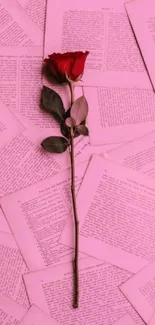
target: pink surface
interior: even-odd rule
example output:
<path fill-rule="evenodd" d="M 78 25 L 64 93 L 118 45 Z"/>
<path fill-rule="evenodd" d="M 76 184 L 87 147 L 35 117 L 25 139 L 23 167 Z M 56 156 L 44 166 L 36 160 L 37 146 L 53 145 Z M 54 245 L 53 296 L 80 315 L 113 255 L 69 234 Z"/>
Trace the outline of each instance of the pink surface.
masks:
<path fill-rule="evenodd" d="M 127 2 L 120 0 L 75 1 L 71 0 L 0 0 L 0 129 L 0 305 L 0 325 L 123 325 L 153 325 L 155 321 L 154 309 L 155 305 L 155 193 L 155 99 L 154 95 L 155 83 L 155 5 L 153 0 L 134 0 Z M 79 309 L 73 310 L 72 306 L 73 288 L 73 276 L 72 261 L 74 253 L 74 231 L 70 187 L 70 162 L 68 152 L 58 155 L 52 155 L 44 151 L 40 144 L 45 137 L 55 135 L 60 136 L 59 125 L 46 113 L 40 109 L 40 91 L 43 84 L 52 88 L 60 94 L 66 110 L 70 105 L 70 95 L 68 86 L 59 86 L 51 84 L 41 73 L 43 59 L 54 52 L 79 51 L 90 51 L 82 80 L 75 89 L 75 99 L 85 94 L 89 107 L 87 123 L 89 130 L 89 137 L 80 137 L 75 139 L 75 182 L 79 223 L 79 270 L 80 292 Z"/>
<path fill-rule="evenodd" d="M 21 325 L 44 325 L 58 325 L 58 323 L 48 315 L 41 310 L 41 309 L 34 305 L 31 306 L 31 307 L 19 323 Z"/>

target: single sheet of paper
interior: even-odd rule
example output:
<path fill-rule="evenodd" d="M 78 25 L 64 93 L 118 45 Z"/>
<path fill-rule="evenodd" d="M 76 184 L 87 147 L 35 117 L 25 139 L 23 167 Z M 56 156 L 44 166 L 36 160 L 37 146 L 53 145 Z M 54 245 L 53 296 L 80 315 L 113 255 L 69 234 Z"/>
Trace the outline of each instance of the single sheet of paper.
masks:
<path fill-rule="evenodd" d="M 151 318 L 151 319 L 148 323 L 148 325 L 154 325 L 155 323 L 155 312 L 152 317 Z"/>
<path fill-rule="evenodd" d="M 149 177 L 154 179 L 155 177 L 155 131 L 151 132 L 150 132 L 144 136 L 136 139 L 128 143 L 111 150 L 104 154 L 105 157 L 116 162 L 134 170 L 141 172 L 145 175 Z"/>
<path fill-rule="evenodd" d="M 11 233 L 11 232 L 5 217 L 3 213 L 1 207 L 0 209 L 0 232 L 4 232 Z"/>
<path fill-rule="evenodd" d="M 87 99 L 89 107 L 88 117 L 87 121 L 88 123 L 90 143 L 92 145 L 102 145 L 107 143 L 128 142 L 149 132 L 155 128 L 155 100 L 154 93 L 150 85 L 148 87 L 134 86 L 134 84 L 126 85 L 126 81 L 113 78 L 104 80 L 104 87 L 93 88 L 87 87 L 84 88 L 84 93 Z"/>
<path fill-rule="evenodd" d="M 21 5 L 22 5 L 26 12 L 31 18 L 35 24 L 39 27 L 43 35 L 44 29 L 45 20 L 46 6 L 46 0 L 18 0 Z"/>
<path fill-rule="evenodd" d="M 77 1 L 67 0 L 63 2 L 59 0 L 53 3 L 53 0 L 47 0 L 47 6 L 46 23 L 45 38 L 44 57 L 47 57 L 54 52 L 86 51 L 86 50 L 90 52 L 87 58 L 84 74 L 82 78 L 83 82 L 78 83 L 82 85 L 93 86 L 101 86 L 109 77 L 117 80 L 121 80 L 125 82 L 128 80 L 129 84 L 136 83 L 146 85 L 150 84 L 149 79 L 135 39 L 123 5 L 124 1 L 119 1 L 107 0 L 109 1 L 98 0 L 90 2 L 81 0 Z M 53 29 L 54 33 L 50 33 Z"/>
<path fill-rule="evenodd" d="M 19 45 L 27 46 L 38 45 L 42 46 L 43 42 L 42 33 L 40 30 L 32 20 L 26 13 L 24 9 L 19 3 L 17 0 L 0 0 L 0 19 L 1 23 L 0 28 L 0 46 L 21 46 Z"/>
<path fill-rule="evenodd" d="M 150 179 L 142 174 L 103 158 L 99 156 L 93 156 L 87 169 L 77 197 L 77 205 L 79 221 L 79 247 L 80 251 L 87 254 L 106 261 L 131 272 L 135 273 L 155 258 L 155 245 L 154 241 L 155 235 L 155 221 L 154 217 L 155 199 L 155 189 L 154 180 Z M 60 238 L 60 242 L 73 248 L 74 238 L 74 234 L 70 235 L 73 226 L 71 218 L 68 221 Z"/>
<path fill-rule="evenodd" d="M 131 1 L 127 2 L 126 1 L 125 6 L 126 10 L 133 29 L 135 35 L 139 45 L 141 53 L 145 62 L 146 66 L 152 85 L 155 91 L 155 69 L 154 65 L 155 47 L 155 2 L 152 0 L 146 1 L 148 0 L 142 0 L 144 1 L 138 0 Z"/>
<path fill-rule="evenodd" d="M 23 307 L 15 302 L 15 301 L 0 293 L 0 324 L 3 325 L 18 325 L 20 320 L 22 319 L 25 314 L 27 310 Z"/>
<path fill-rule="evenodd" d="M 25 308 L 29 308 L 29 302 L 27 294 L 22 277 L 23 273 L 27 272 L 27 268 L 22 256 L 12 235 L 8 233 L 0 232 L 0 263 L 1 267 L 0 272 L 0 292 L 4 294 L 15 301 L 21 305 Z"/>
<path fill-rule="evenodd" d="M 153 261 L 154 262 L 150 263 L 127 281 L 120 286 L 120 288 L 130 302 L 137 311 L 146 323 L 148 323 L 154 313 L 155 299 L 155 262 Z"/>
<path fill-rule="evenodd" d="M 18 117 L 26 127 L 34 125 L 41 126 L 41 120 L 42 122 L 42 129 L 50 125 L 49 119 L 42 111 L 40 107 L 41 74 L 42 60 L 42 47 L 36 46 L 26 47 L 24 46 L 20 47 L 14 46 L 10 47 L 0 46 L 0 54 L 1 76 L 1 82 L 0 86 L 1 96 L 1 101 L 8 106 L 16 113 L 17 112 L 21 114 Z"/>
<path fill-rule="evenodd" d="M 41 141 L 36 144 L 33 139 L 37 135 L 41 136 L 41 132 L 35 128 L 30 130 L 26 130 L 19 135 L 13 138 L 8 145 L 0 149 L 0 157 L 1 155 L 0 164 L 0 197 L 13 192 L 37 182 L 50 176 L 51 176 L 61 170 L 62 164 L 66 162 L 65 158 L 61 157 L 61 165 L 60 162 L 60 156 L 52 155 L 48 153 L 43 151 L 43 149 L 40 145 Z M 33 137 L 34 133 L 36 135 Z M 43 136 L 42 140 L 45 138 Z"/>
<path fill-rule="evenodd" d="M 98 324 L 109 325 L 113 324 L 122 317 L 127 312 L 132 316 L 136 324 L 145 325 L 128 301 L 117 287 L 132 275 L 128 271 L 122 270 L 104 262 L 98 261 L 90 257 L 79 260 L 79 308 L 75 311 L 72 306 L 73 292 L 73 274 L 72 263 L 62 264 L 58 266 L 46 268 L 40 271 L 29 273 L 23 276 L 31 303 L 36 305 L 41 308 L 55 319 L 61 324 L 68 325 L 76 324 L 85 325 L 91 325 Z"/>
<path fill-rule="evenodd" d="M 21 134 L 24 129 L 23 125 L 20 122 L 13 113 L 12 111 L 7 108 L 8 107 L 1 102 L 0 103 L 0 108 L 1 112 L 0 117 L 0 149 L 1 149 L 5 146 L 14 138 L 20 134 Z"/>
<path fill-rule="evenodd" d="M 47 314 L 39 308 L 37 306 L 33 305 L 31 307 L 25 315 L 19 324 L 20 325 L 58 325 L 58 323 Z"/>
<path fill-rule="evenodd" d="M 126 315 L 122 317 L 122 318 L 115 323 L 113 324 L 116 325 L 136 325 L 136 323 L 134 319 L 128 314 L 126 314 Z"/>
<path fill-rule="evenodd" d="M 58 240 L 68 217 L 72 219 L 71 191 L 70 193 L 70 168 L 63 173 L 59 173 L 50 178 L 49 177 L 41 182 L 33 185 L 13 194 L 4 197 L 1 201 L 1 206 L 12 231 L 28 267 L 31 270 L 35 270 L 50 266 L 62 262 L 71 261 L 73 257 L 72 249 L 58 243 Z M 88 162 L 76 166 L 76 190 L 77 192 L 80 185 L 88 164 Z M 73 227 L 72 232 L 75 231 Z"/>

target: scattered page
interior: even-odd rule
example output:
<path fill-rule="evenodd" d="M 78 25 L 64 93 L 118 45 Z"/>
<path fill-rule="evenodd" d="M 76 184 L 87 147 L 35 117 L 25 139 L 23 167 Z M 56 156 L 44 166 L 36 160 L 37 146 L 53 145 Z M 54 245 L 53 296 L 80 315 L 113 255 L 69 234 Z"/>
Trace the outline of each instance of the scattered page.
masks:
<path fill-rule="evenodd" d="M 154 313 L 151 319 L 148 324 L 149 325 L 154 325 L 155 323 L 155 313 Z"/>
<path fill-rule="evenodd" d="M 150 263 L 139 272 L 122 285 L 121 284 L 120 288 L 127 298 L 143 319 L 146 323 L 148 323 L 154 313 L 155 299 L 155 262 L 153 261 L 154 262 Z"/>
<path fill-rule="evenodd" d="M 136 37 L 141 51 L 141 53 L 145 62 L 152 85 L 155 91 L 155 69 L 154 65 L 155 47 L 155 27 L 154 29 L 155 23 L 155 4 L 153 0 L 148 0 L 150 1 L 145 0 L 141 1 L 139 0 L 135 0 L 137 1 L 130 1 L 126 3 L 125 2 L 125 7 Z"/>
<path fill-rule="evenodd" d="M 89 141 L 90 149 L 91 154 L 95 154 L 102 155 L 106 157 L 106 154 L 107 156 L 110 151 L 111 153 L 111 150 L 115 149 L 123 144 L 119 143 L 120 144 L 116 143 L 110 144 L 98 146 L 91 146 Z"/>
<path fill-rule="evenodd" d="M 38 45 L 42 46 L 42 33 L 40 30 L 32 20 L 26 13 L 24 9 L 19 3 L 17 0 L 0 0 L 0 23 L 1 21 L 0 28 L 0 46 L 21 46 L 19 45 L 27 46 Z"/>
<path fill-rule="evenodd" d="M 89 107 L 88 120 L 89 136 L 91 145 L 102 145 L 107 143 L 128 142 L 149 132 L 155 128 L 155 100 L 154 93 L 150 85 L 145 88 L 140 86 L 135 86 L 131 84 L 126 85 L 124 79 L 119 80 L 114 78 L 104 80 L 104 87 L 93 88 L 87 87 L 84 88 L 84 92 L 88 102 Z M 127 82 L 130 82 L 129 78 Z"/>
<path fill-rule="evenodd" d="M 0 103 L 0 108 L 1 112 L 0 117 L 0 149 L 2 148 L 9 143 L 12 139 L 20 134 L 24 129 L 23 125 L 20 122 L 15 116 L 12 111 L 7 108 L 8 107 L 1 102 Z"/>
<path fill-rule="evenodd" d="M 4 232 L 11 233 L 10 229 L 3 213 L 1 207 L 0 210 L 0 232 Z"/>
<path fill-rule="evenodd" d="M 155 258 L 155 247 L 154 243 L 155 237 L 155 221 L 154 217 L 155 199 L 155 188 L 154 181 L 143 175 L 99 156 L 93 156 L 87 169 L 77 197 L 77 203 L 79 222 L 80 222 L 79 229 L 79 247 L 80 251 L 87 254 L 106 261 L 131 272 L 135 273 Z M 73 226 L 71 218 L 69 219 L 60 238 L 60 242 L 73 248 L 74 238 L 74 234 L 70 235 Z"/>
<path fill-rule="evenodd" d="M 68 217 L 72 219 L 72 209 L 70 185 L 70 170 L 66 170 L 65 172 L 56 174 L 56 175 L 41 182 L 5 197 L 1 201 L 1 206 L 4 213 L 21 251 L 29 270 L 35 270 L 50 266 L 62 262 L 71 261 L 73 257 L 72 254 L 72 249 L 58 243 L 58 240 Z M 85 172 L 88 162 L 76 166 L 76 190 L 78 190 Z"/>
<path fill-rule="evenodd" d="M 77 51 L 81 50 L 85 52 L 87 50 L 90 52 L 86 61 L 85 72 L 82 78 L 83 82 L 79 82 L 79 85 L 96 86 L 101 86 L 109 77 L 118 80 L 129 81 L 129 84 L 135 83 L 142 84 L 144 87 L 150 83 L 148 76 L 135 39 L 123 4 L 124 1 L 117 1 L 110 0 L 106 1 L 98 0 L 90 2 L 81 0 L 77 1 L 67 0 L 63 2 L 59 0 L 53 3 L 53 0 L 47 0 L 47 6 L 46 25 L 45 40 L 44 57 L 46 57 L 54 52 L 60 52 Z M 54 30 L 54 34 L 50 32 Z"/>
<path fill-rule="evenodd" d="M 105 157 L 118 163 L 135 170 L 141 172 L 149 177 L 154 179 L 155 177 L 155 131 L 153 131 L 142 137 L 136 139 L 128 143 L 111 150 L 104 154 Z"/>
<path fill-rule="evenodd" d="M 9 144 L 1 149 L 0 152 L 1 159 L 0 160 L 0 197 L 5 195 L 16 191 L 31 184 L 35 183 L 56 173 L 61 170 L 63 163 L 66 163 L 65 158 L 58 156 L 50 154 L 44 151 L 40 144 L 41 142 L 36 145 L 33 140 L 33 134 L 39 135 L 39 130 L 33 128 L 30 133 L 29 129 L 12 139 Z M 60 157 L 61 159 L 61 165 L 60 162 Z M 42 140 L 45 138 L 43 136 Z"/>
<path fill-rule="evenodd" d="M 33 305 L 32 306 L 23 318 L 19 325 L 58 325 L 58 323 L 47 314 L 39 308 L 37 306 Z"/>
<path fill-rule="evenodd" d="M 10 107 L 15 113 L 19 111 L 21 118 L 23 124 L 27 127 L 33 125 L 40 126 L 42 121 L 42 127 L 46 127 L 50 125 L 49 118 L 41 111 L 40 104 L 41 79 L 42 59 L 42 47 L 35 46 L 31 47 L 21 47 L 13 46 L 8 48 L 4 46 L 0 46 L 1 82 L 0 86 L 1 94 L 1 98 L 2 102 Z"/>
<path fill-rule="evenodd" d="M 1 293 L 0 294 L 0 324 L 3 325 L 18 325 L 20 320 L 22 319 L 25 314 L 27 310 L 25 308 L 18 304 L 14 301 Z"/>
<path fill-rule="evenodd" d="M 79 308 L 75 311 L 72 306 L 73 290 L 73 276 L 72 263 L 69 263 L 54 267 L 47 268 L 40 271 L 29 273 L 23 276 L 31 303 L 35 304 L 49 314 L 61 324 L 66 325 L 78 324 L 83 325 L 89 324 L 90 325 L 100 324 L 105 325 L 109 325 L 113 324 L 122 317 L 125 313 L 129 312 L 137 324 L 141 325 L 144 324 L 130 304 L 118 288 L 119 284 L 125 281 L 132 275 L 128 272 L 92 258 L 84 258 L 79 261 L 79 286 L 80 290 L 79 297 Z"/>
<path fill-rule="evenodd" d="M 136 323 L 134 319 L 128 314 L 126 314 L 126 315 L 122 317 L 122 318 L 115 323 L 113 324 L 116 325 L 136 325 Z"/>
<path fill-rule="evenodd" d="M 1 263 L 0 280 L 0 292 L 12 299 L 21 305 L 25 308 L 29 308 L 29 302 L 27 294 L 22 277 L 23 273 L 27 272 L 27 268 L 24 261 L 22 256 L 12 235 L 7 233 L 1 232 L 0 235 L 0 259 Z"/>
<path fill-rule="evenodd" d="M 42 32 L 43 34 L 44 30 L 45 19 L 46 7 L 46 0 L 18 0 L 21 5 L 22 5 L 26 12 L 31 18 L 34 22 L 40 29 Z"/>

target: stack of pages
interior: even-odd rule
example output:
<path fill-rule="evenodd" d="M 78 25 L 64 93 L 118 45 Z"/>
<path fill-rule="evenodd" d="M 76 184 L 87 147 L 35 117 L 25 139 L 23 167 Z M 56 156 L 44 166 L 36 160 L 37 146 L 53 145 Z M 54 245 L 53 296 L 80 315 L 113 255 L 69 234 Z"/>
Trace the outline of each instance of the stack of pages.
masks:
<path fill-rule="evenodd" d="M 125 3 L 125 0 L 99 0 L 93 1 L 51 0 L 0 0 L 0 131 L 1 135 L 0 140 L 0 325 L 155 325 L 155 134 L 155 0 L 133 0 Z M 79 224 L 79 309 L 72 309 L 73 283 L 74 229 L 70 188 L 70 165 L 68 152 L 60 155 L 45 153 L 40 144 L 46 136 L 60 135 L 59 125 L 40 109 L 40 93 L 43 84 L 59 92 L 67 109 L 69 105 L 69 93 L 66 87 L 51 86 L 41 72 L 43 59 L 54 52 L 83 51 L 90 51 L 86 64 L 83 80 L 78 82 L 76 89 L 76 96 L 85 95 L 89 106 L 88 120 L 89 137 L 81 136 L 75 140 L 75 171 L 76 189 Z"/>

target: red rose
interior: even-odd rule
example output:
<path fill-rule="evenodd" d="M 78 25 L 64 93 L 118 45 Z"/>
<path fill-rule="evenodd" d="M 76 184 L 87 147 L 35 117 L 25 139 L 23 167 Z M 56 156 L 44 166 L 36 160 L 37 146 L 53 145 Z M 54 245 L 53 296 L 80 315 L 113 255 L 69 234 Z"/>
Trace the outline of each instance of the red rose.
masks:
<path fill-rule="evenodd" d="M 84 67 L 86 59 L 86 58 L 89 53 L 87 50 L 84 54 L 84 52 L 78 51 L 80 52 L 69 52 L 62 54 L 58 53 L 54 53 L 51 55 L 49 55 L 49 58 L 44 60 L 45 63 L 48 69 L 51 74 L 56 80 L 59 83 L 63 83 L 67 82 L 66 74 L 70 80 L 75 81 L 82 75 L 84 71 Z"/>

